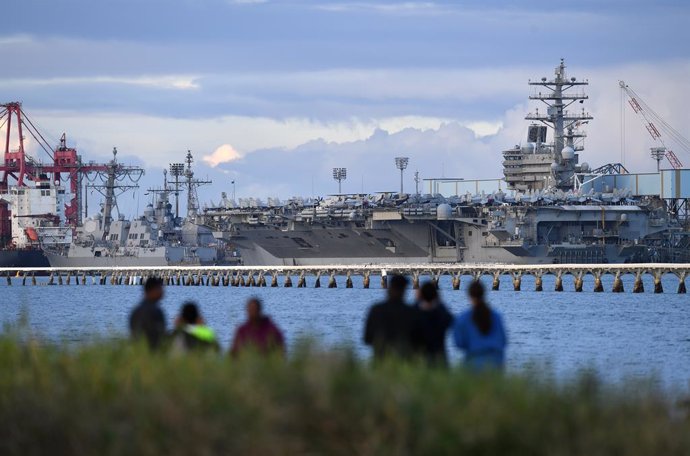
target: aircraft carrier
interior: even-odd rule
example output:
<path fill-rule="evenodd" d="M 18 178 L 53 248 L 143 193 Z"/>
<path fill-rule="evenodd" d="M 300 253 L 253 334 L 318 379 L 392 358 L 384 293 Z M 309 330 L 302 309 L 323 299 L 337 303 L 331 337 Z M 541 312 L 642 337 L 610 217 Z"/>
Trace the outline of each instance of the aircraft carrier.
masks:
<path fill-rule="evenodd" d="M 234 202 L 223 193 L 221 203 L 203 211 L 203 223 L 238 249 L 244 265 L 315 265 L 338 264 L 452 263 L 551 264 L 568 263 L 681 262 L 690 261 L 690 238 L 688 234 L 688 202 L 690 198 L 690 170 L 683 169 L 673 153 L 657 150 L 656 158 L 672 155 L 676 160 L 672 169 L 650 174 L 630 174 L 622 164 L 607 164 L 595 169 L 580 160 L 586 135 L 582 128 L 594 119 L 582 106 L 588 98 L 583 89 L 589 82 L 567 76 L 565 64 L 563 60 L 555 69 L 553 78 L 530 81 L 530 99 L 543 103 L 546 109 L 528 114 L 527 134 L 524 143 L 503 151 L 503 178 L 485 181 L 458 179 L 425 179 L 429 193 L 396 193 L 336 195 L 323 199 L 294 198 L 284 202 L 247 199 Z"/>

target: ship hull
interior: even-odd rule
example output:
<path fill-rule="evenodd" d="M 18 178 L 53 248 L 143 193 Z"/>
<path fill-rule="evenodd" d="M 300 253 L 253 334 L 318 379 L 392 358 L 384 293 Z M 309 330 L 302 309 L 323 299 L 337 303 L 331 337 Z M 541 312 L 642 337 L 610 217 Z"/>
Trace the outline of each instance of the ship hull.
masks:
<path fill-rule="evenodd" d="M 50 267 L 148 267 L 171 266 L 198 266 L 215 265 L 219 263 L 215 249 L 202 247 L 194 248 L 194 254 L 190 255 L 187 247 L 159 247 L 151 249 L 137 249 L 137 255 L 106 255 L 107 249 L 91 249 L 73 245 L 67 252 L 45 252 Z"/>
<path fill-rule="evenodd" d="M 38 267 L 49 267 L 50 265 L 48 259 L 42 250 L 0 250 L 0 267 L 5 268 L 10 268 L 15 267 L 19 268 Z"/>
<path fill-rule="evenodd" d="M 588 263 L 592 264 L 636 262 L 650 261 L 645 255 L 646 248 L 642 245 L 633 246 L 578 244 L 538 245 L 525 245 L 520 243 L 494 244 L 481 235 L 481 229 L 474 225 L 458 224 L 454 228 L 456 233 L 464 239 L 461 245 L 449 246 L 435 236 L 436 232 L 424 223 L 406 223 L 402 224 L 390 224 L 387 228 L 375 229 L 333 228 L 297 230 L 278 230 L 267 228 L 246 229 L 232 240 L 240 250 L 243 264 L 247 266 L 314 266 L 338 264 L 346 265 L 359 264 L 420 264 L 447 263 L 470 264 L 525 264 Z"/>
<path fill-rule="evenodd" d="M 350 265 L 371 263 L 376 264 L 426 263 L 431 261 L 428 252 L 411 240 L 390 229 L 377 229 L 359 230 L 344 228 L 333 228 L 306 230 L 285 231 L 258 228 L 245 230 L 241 236 L 232 239 L 240 251 L 243 264 L 251 266 L 280 266 L 284 265 L 313 266 L 336 264 Z"/>
<path fill-rule="evenodd" d="M 218 262 L 169 262 L 163 257 L 80 257 L 76 258 L 58 254 L 46 253 L 47 258 L 50 267 L 69 267 L 73 268 L 84 267 L 147 267 L 170 266 L 195 266 L 216 265 Z"/>

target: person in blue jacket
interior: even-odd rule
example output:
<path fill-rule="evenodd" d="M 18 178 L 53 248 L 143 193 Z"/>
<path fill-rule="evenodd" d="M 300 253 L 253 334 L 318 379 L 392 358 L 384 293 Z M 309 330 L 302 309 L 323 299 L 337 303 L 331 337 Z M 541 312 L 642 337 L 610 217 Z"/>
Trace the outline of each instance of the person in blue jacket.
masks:
<path fill-rule="evenodd" d="M 473 308 L 466 311 L 457 316 L 454 322 L 452 332 L 455 345 L 465 353 L 465 365 L 473 371 L 482 371 L 492 369 L 502 369 L 504 365 L 507 340 L 506 334 L 501 315 L 489 307 L 484 298 L 485 291 L 483 285 L 478 281 L 473 281 L 468 288 L 468 294 Z"/>

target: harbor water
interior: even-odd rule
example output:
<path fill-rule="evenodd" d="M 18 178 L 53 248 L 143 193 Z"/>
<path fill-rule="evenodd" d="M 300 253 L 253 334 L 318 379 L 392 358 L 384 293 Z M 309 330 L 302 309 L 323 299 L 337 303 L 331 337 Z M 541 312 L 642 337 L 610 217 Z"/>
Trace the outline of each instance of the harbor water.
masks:
<path fill-rule="evenodd" d="M 623 278 L 625 293 L 611 293 L 613 277 L 603 276 L 605 293 L 592 293 L 593 277 L 586 277 L 583 293 L 575 293 L 572 278 L 564 279 L 564 292 L 554 292 L 554 276 L 544 276 L 544 292 L 534 292 L 534 277 L 524 277 L 520 292 L 514 291 L 509 275 L 502 278 L 500 291 L 488 291 L 489 302 L 504 314 L 509 335 L 508 369 L 515 372 L 534 370 L 564 380 L 584 369 L 594 369 L 608 382 L 618 382 L 624 379 L 653 379 L 665 387 L 686 390 L 690 379 L 690 297 L 676 293 L 678 279 L 667 275 L 663 278 L 664 294 L 654 294 L 651 275 L 644 278 L 645 293 L 632 294 L 634 276 L 626 274 Z M 369 350 L 361 342 L 362 326 L 369 304 L 383 298 L 385 292 L 372 277 L 372 289 L 362 289 L 361 277 L 353 277 L 354 288 L 346 290 L 343 276 L 337 281 L 341 289 L 313 288 L 313 278 L 308 279 L 308 288 L 269 288 L 189 286 L 169 286 L 162 305 L 171 326 L 180 305 L 187 300 L 198 302 L 207 323 L 216 330 L 224 347 L 228 347 L 234 328 L 244 319 L 244 301 L 251 296 L 258 296 L 264 301 L 266 310 L 285 332 L 289 348 L 302 338 L 313 338 L 326 348 L 350 346 L 362 357 L 369 357 Z M 45 286 L 47 278 L 39 278 L 37 285 L 23 285 L 15 278 L 11 287 L 1 282 L 2 303 L 0 317 L 5 329 L 24 325 L 26 330 L 46 341 L 73 344 L 83 343 L 96 339 L 126 337 L 128 312 L 141 299 L 142 287 L 85 284 Z M 440 280 L 441 296 L 455 314 L 468 307 L 465 291 L 470 278 L 464 277 L 459 291 L 452 291 L 450 276 Z M 452 348 L 449 339 L 449 352 L 454 362 L 461 362 L 461 356 Z M 491 277 L 482 278 L 490 290 Z"/>

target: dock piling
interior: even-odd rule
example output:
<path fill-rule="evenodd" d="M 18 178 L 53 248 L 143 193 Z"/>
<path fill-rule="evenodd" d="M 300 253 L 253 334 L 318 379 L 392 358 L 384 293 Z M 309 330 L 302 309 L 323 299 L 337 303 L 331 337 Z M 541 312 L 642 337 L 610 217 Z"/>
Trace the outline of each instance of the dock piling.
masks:
<path fill-rule="evenodd" d="M 522 273 L 518 271 L 518 272 L 512 274 L 512 279 L 513 287 L 514 291 L 521 291 L 521 285 Z"/>
<path fill-rule="evenodd" d="M 644 285 L 642 280 L 641 271 L 637 271 L 635 277 L 635 279 L 632 292 L 635 293 L 644 293 Z"/>
<path fill-rule="evenodd" d="M 593 292 L 603 292 L 604 290 L 603 284 L 601 278 L 601 273 L 597 272 L 594 272 L 595 279 Z"/>
<path fill-rule="evenodd" d="M 653 275 L 654 277 L 654 293 L 657 294 L 663 293 L 663 285 L 661 279 L 662 279 L 662 275 L 659 271 L 655 271 Z"/>
<path fill-rule="evenodd" d="M 686 294 L 686 287 L 685 280 L 687 275 L 686 272 L 682 272 L 675 274 L 678 276 L 679 280 L 677 291 L 678 294 Z"/>
<path fill-rule="evenodd" d="M 498 291 L 500 288 L 500 272 L 495 272 L 493 276 L 492 289 L 492 291 Z"/>
<path fill-rule="evenodd" d="M 559 271 L 556 273 L 555 286 L 555 291 L 557 292 L 561 292 L 564 290 L 563 285 L 562 277 L 562 273 L 563 272 Z"/>
<path fill-rule="evenodd" d="M 412 288 L 415 290 L 419 289 L 420 285 L 419 280 L 419 272 L 415 271 L 412 274 Z"/>
<path fill-rule="evenodd" d="M 620 272 L 616 272 L 614 279 L 613 288 L 612 292 L 616 293 L 620 293 L 624 292 L 624 288 L 622 280 L 620 276 Z"/>
<path fill-rule="evenodd" d="M 583 272 L 579 271 L 578 271 L 575 276 L 574 281 L 575 292 L 582 292 L 583 290 L 583 285 L 584 281 L 583 276 Z"/>

